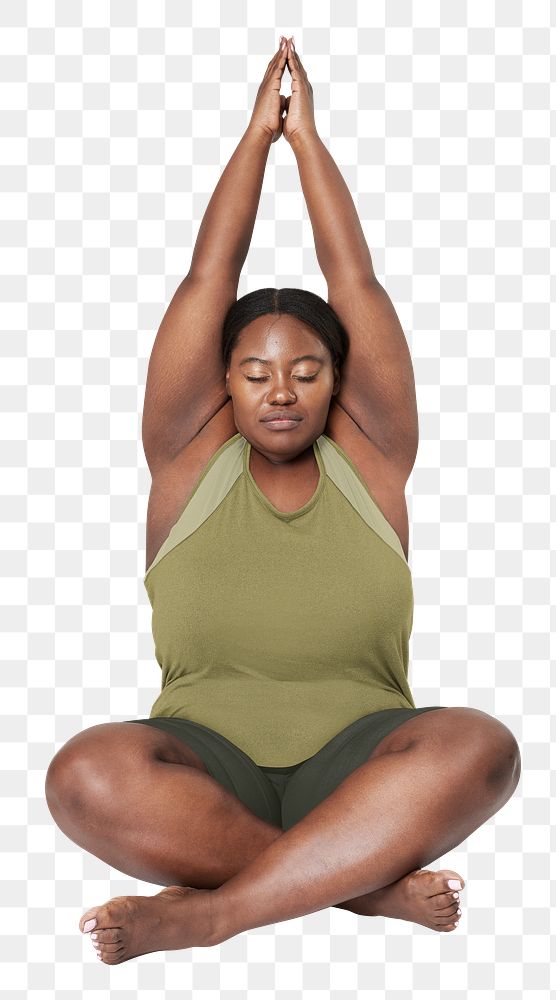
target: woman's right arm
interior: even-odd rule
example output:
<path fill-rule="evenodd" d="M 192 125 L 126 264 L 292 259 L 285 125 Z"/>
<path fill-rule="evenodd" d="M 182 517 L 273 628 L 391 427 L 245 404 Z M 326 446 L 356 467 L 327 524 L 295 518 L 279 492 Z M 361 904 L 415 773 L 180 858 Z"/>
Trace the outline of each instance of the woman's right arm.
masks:
<path fill-rule="evenodd" d="M 249 248 L 257 212 L 268 153 L 272 140 L 267 131 L 252 123 L 246 130 L 218 182 L 207 207 L 196 240 L 189 271 L 178 287 L 166 311 L 154 342 L 148 367 L 142 423 L 143 448 L 151 474 L 176 456 L 227 401 L 221 349 L 222 326 L 228 309 L 236 299 L 240 274 Z"/>

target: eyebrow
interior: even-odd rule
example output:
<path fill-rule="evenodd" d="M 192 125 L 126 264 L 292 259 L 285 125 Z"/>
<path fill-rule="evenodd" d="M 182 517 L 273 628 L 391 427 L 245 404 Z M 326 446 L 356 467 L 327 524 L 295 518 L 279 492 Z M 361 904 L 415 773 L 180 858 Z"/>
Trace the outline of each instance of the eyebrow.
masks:
<path fill-rule="evenodd" d="M 311 354 L 307 354 L 290 360 L 292 365 L 304 360 L 312 360 L 320 363 L 324 363 L 324 357 Z M 240 366 L 249 362 L 258 362 L 262 364 L 270 365 L 272 363 L 264 359 L 254 356 L 250 356 L 243 359 L 239 364 Z"/>

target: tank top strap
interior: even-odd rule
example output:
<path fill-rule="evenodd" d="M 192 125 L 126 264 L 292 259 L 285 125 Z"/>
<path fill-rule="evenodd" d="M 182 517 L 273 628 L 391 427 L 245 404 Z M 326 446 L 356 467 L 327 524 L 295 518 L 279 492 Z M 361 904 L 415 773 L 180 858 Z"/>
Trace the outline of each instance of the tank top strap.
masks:
<path fill-rule="evenodd" d="M 224 443 L 214 454 L 203 471 L 183 511 L 174 524 L 144 576 L 145 585 L 151 571 L 165 555 L 196 531 L 221 503 L 244 471 L 244 451 L 247 440 L 238 432 Z M 340 446 L 326 435 L 322 434 L 316 441 L 327 475 L 369 527 L 400 556 L 405 565 L 409 568 L 399 537 L 382 512 L 354 464 Z"/>
<path fill-rule="evenodd" d="M 359 514 L 372 530 L 401 557 L 405 565 L 409 568 L 399 537 L 382 512 L 355 466 L 341 447 L 327 435 L 322 434 L 318 439 L 318 443 L 328 476 L 335 484 L 352 506 Z"/>
<path fill-rule="evenodd" d="M 213 455 L 203 471 L 183 511 L 173 526 L 147 571 L 144 578 L 145 583 L 150 572 L 164 556 L 199 528 L 214 511 L 226 496 L 243 470 L 243 450 L 246 440 L 238 433 L 224 443 Z"/>

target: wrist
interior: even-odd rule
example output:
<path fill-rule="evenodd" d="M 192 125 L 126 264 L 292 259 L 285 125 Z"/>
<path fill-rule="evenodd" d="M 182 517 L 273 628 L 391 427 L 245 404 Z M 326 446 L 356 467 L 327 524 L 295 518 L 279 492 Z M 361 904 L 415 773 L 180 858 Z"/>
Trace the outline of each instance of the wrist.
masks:
<path fill-rule="evenodd" d="M 272 143 L 272 135 L 265 127 L 254 122 L 250 122 L 244 134 L 244 137 L 264 148 L 268 148 L 269 150 Z"/>
<path fill-rule="evenodd" d="M 310 127 L 295 130 L 289 141 L 292 148 L 295 152 L 299 151 L 308 146 L 314 145 L 320 138 L 316 129 L 316 128 Z"/>

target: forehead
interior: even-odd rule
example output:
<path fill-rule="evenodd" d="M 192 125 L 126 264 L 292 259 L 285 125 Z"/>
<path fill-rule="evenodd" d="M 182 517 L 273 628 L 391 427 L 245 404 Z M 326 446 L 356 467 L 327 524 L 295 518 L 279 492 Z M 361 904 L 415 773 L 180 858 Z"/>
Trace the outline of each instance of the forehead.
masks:
<path fill-rule="evenodd" d="M 249 349 L 249 353 L 254 353 L 255 348 L 267 351 L 263 357 L 289 355 L 293 349 L 298 354 L 304 353 L 301 348 L 326 355 L 326 348 L 314 330 L 298 318 L 289 314 L 272 314 L 259 317 L 243 328 L 238 337 L 236 348 L 242 350 L 242 357 L 245 349 Z"/>

